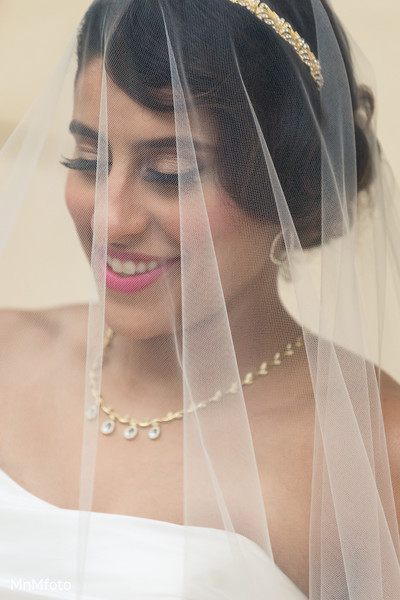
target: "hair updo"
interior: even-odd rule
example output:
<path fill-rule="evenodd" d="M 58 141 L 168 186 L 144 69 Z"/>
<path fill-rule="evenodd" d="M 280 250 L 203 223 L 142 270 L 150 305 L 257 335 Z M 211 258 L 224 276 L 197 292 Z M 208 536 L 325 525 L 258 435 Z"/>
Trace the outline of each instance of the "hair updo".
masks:
<path fill-rule="evenodd" d="M 230 196 L 243 211 L 257 218 L 277 222 L 278 218 L 264 156 L 244 89 L 248 93 L 266 142 L 303 247 L 311 247 L 321 243 L 321 137 L 318 131 L 324 122 L 319 90 L 309 71 L 291 46 L 246 9 L 227 0 L 127 0 L 123 1 L 95 0 L 83 19 L 78 39 L 78 76 L 83 66 L 96 56 L 104 54 L 107 73 L 118 86 L 133 99 L 149 109 L 164 112 L 173 110 L 172 94 L 164 92 L 171 88 L 171 73 L 166 34 L 166 27 L 175 52 L 179 54 L 178 68 L 184 69 L 183 81 L 188 92 L 188 102 L 206 109 L 217 124 L 218 134 L 216 158 L 220 181 Z M 372 161 L 366 132 L 373 112 L 373 98 L 369 90 L 356 84 L 347 40 L 341 26 L 325 0 L 320 0 L 326 11 L 338 43 L 347 74 L 353 112 L 364 111 L 367 123 L 362 127 L 354 118 L 354 132 L 357 173 L 357 191 L 366 190 L 372 178 Z M 316 54 L 318 48 L 311 0 L 269 0 L 268 6 L 291 24 Z"/>

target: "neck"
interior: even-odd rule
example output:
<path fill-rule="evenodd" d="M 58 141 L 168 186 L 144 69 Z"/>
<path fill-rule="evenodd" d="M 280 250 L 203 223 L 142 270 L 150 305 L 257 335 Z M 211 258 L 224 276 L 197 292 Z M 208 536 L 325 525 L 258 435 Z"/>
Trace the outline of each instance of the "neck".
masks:
<path fill-rule="evenodd" d="M 240 373 L 244 373 L 255 369 L 262 362 L 271 360 L 277 352 L 283 351 L 288 343 L 293 343 L 302 332 L 301 328 L 290 316 L 283 307 L 277 292 L 276 285 L 271 286 L 267 293 L 264 285 L 252 287 L 244 297 L 232 302 L 228 309 L 230 327 Z"/>
<path fill-rule="evenodd" d="M 232 352 L 231 358 L 235 355 L 240 375 L 256 370 L 262 362 L 272 360 L 275 354 L 284 350 L 287 343 L 293 342 L 301 332 L 300 328 L 283 309 L 276 290 L 276 285 L 271 285 L 271 281 L 262 283 L 258 280 L 230 300 L 226 312 L 207 317 L 196 325 L 187 326 L 185 333 L 178 331 L 173 335 L 168 334 L 143 340 L 135 340 L 117 332 L 105 354 L 105 368 L 106 376 L 103 383 L 111 390 L 120 388 L 129 399 L 132 395 L 149 396 L 158 399 L 159 409 L 166 406 L 171 409 L 178 405 L 182 394 L 182 360 L 184 369 L 191 368 L 190 377 L 201 380 L 218 381 L 221 375 L 218 371 L 221 367 L 221 351 L 226 356 L 228 377 L 232 377 L 232 372 L 229 366 L 233 364 L 234 358 L 230 361 L 229 348 Z M 185 350 L 182 356 L 183 337 L 185 345 Z"/>

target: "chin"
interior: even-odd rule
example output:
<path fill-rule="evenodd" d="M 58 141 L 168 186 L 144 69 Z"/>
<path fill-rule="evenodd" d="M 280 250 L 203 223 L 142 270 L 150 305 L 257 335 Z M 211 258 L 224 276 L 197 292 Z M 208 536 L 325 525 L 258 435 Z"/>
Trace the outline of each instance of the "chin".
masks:
<path fill-rule="evenodd" d="M 180 312 L 172 323 L 173 315 L 169 312 L 158 309 L 153 311 L 150 308 L 145 311 L 136 309 L 128 305 L 122 306 L 117 306 L 113 303 L 107 303 L 105 311 L 105 319 L 107 326 L 111 328 L 115 334 L 120 335 L 138 341 L 144 341 L 167 336 L 174 336 L 176 332 L 181 330 L 181 321 Z"/>

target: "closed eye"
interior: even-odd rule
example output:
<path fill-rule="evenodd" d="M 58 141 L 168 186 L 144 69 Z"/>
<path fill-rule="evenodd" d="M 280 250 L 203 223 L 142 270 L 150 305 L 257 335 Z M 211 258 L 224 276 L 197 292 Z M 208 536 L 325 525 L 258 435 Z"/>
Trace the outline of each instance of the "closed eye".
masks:
<path fill-rule="evenodd" d="M 98 160 L 91 160 L 82 158 L 70 159 L 64 158 L 59 162 L 64 166 L 73 170 L 86 171 L 90 171 L 95 172 L 97 168 Z M 109 170 L 111 167 L 111 163 L 109 163 Z"/>
<path fill-rule="evenodd" d="M 164 185 L 171 185 L 178 186 L 179 180 L 180 178 L 182 185 L 189 185 L 194 184 L 197 179 L 197 169 L 193 169 L 182 173 L 167 173 L 148 168 L 144 177 L 147 182 L 154 183 Z"/>
<path fill-rule="evenodd" d="M 147 168 L 143 177 L 147 182 L 161 185 L 177 187 L 180 179 L 183 186 L 193 185 L 197 179 L 197 173 L 202 171 L 201 170 L 193 169 L 183 173 L 168 173 L 149 168 Z M 67 168 L 74 170 L 87 172 L 92 174 L 96 173 L 98 161 L 94 159 L 77 158 L 73 159 L 64 158 L 59 162 Z M 111 169 L 112 163 L 109 163 L 109 170 Z"/>

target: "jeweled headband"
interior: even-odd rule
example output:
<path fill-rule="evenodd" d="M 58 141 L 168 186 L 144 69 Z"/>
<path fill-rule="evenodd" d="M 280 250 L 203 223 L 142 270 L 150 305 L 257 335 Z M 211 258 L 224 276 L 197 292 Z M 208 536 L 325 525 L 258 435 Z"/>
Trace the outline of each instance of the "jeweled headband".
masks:
<path fill-rule="evenodd" d="M 290 44 L 303 62 L 307 65 L 316 84 L 320 90 L 323 82 L 320 63 L 312 52 L 309 46 L 301 36 L 293 29 L 291 25 L 281 18 L 264 3 L 259 0 L 230 0 L 231 2 L 242 6 L 246 8 L 251 12 L 259 19 L 275 30 L 277 34 Z"/>

